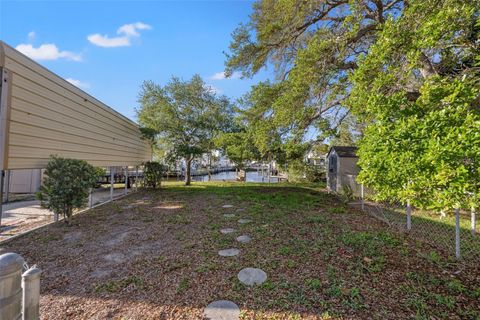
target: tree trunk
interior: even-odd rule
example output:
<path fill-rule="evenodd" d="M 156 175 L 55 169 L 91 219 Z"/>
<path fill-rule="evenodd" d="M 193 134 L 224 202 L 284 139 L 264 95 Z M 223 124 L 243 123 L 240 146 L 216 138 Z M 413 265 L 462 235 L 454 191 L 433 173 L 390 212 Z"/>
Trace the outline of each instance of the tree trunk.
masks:
<path fill-rule="evenodd" d="M 192 158 L 188 158 L 190 159 L 187 159 L 186 164 L 185 183 L 185 185 L 188 186 L 191 184 L 191 163 L 193 159 Z"/>
<path fill-rule="evenodd" d="M 209 162 L 207 167 L 208 177 L 208 181 L 211 181 L 211 154 L 209 155 L 209 159 L 208 163 Z"/>

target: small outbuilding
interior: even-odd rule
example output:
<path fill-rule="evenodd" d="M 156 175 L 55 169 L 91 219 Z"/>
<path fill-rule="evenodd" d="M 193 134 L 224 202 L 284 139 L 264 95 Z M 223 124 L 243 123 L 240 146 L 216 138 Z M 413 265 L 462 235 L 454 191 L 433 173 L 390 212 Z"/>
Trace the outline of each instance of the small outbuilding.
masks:
<path fill-rule="evenodd" d="M 343 193 L 350 192 L 354 195 L 359 196 L 361 187 L 356 181 L 356 178 L 360 170 L 357 164 L 358 158 L 356 154 L 357 148 L 352 146 L 332 146 L 327 155 L 327 187 L 330 192 Z"/>

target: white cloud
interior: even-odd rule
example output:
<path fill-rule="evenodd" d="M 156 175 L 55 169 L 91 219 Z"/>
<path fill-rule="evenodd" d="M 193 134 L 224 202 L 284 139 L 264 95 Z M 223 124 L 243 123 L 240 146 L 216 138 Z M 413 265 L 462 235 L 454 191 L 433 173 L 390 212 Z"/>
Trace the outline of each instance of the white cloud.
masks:
<path fill-rule="evenodd" d="M 95 34 L 91 35 L 90 35 L 86 38 L 93 44 L 102 47 L 113 47 L 128 46 L 130 45 L 130 41 L 128 37 L 118 37 L 110 38 L 106 35 Z"/>
<path fill-rule="evenodd" d="M 68 78 L 65 80 L 72 84 L 80 88 L 84 88 L 82 89 L 88 88 L 90 87 L 89 83 L 83 82 L 79 80 L 71 78 Z"/>
<path fill-rule="evenodd" d="M 28 33 L 28 37 L 29 41 L 33 41 L 35 39 L 36 35 L 35 31 L 32 31 Z"/>
<path fill-rule="evenodd" d="M 136 37 L 140 36 L 140 35 L 137 30 L 149 30 L 153 28 L 149 25 L 145 24 L 141 22 L 136 22 L 138 23 L 130 24 L 126 24 L 122 26 L 117 30 L 117 34 L 124 34 L 128 36 L 136 36 Z"/>
<path fill-rule="evenodd" d="M 77 61 L 81 61 L 82 59 L 81 55 L 73 52 L 67 51 L 60 51 L 55 44 L 43 44 L 36 48 L 32 46 L 34 45 L 28 44 L 20 44 L 16 46 L 16 49 L 24 54 L 29 57 L 35 60 L 53 60 L 62 59 Z"/>
<path fill-rule="evenodd" d="M 110 48 L 112 47 L 131 46 L 130 39 L 133 37 L 140 37 L 139 30 L 149 30 L 153 28 L 151 26 L 141 22 L 136 23 L 128 24 L 123 25 L 117 29 L 117 34 L 120 36 L 114 37 L 110 37 L 107 35 L 102 35 L 98 33 L 90 35 L 86 38 L 93 44 L 102 47 Z"/>
<path fill-rule="evenodd" d="M 218 72 L 216 73 L 210 77 L 209 78 L 209 79 L 213 80 L 217 80 L 234 79 L 240 79 L 241 77 L 241 73 L 239 72 L 235 72 L 227 78 L 225 74 L 225 72 Z"/>

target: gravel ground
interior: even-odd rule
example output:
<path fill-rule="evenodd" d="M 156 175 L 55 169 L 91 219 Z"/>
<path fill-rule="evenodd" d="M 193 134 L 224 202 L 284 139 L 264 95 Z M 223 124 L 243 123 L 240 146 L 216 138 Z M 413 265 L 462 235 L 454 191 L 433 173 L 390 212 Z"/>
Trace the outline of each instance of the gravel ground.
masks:
<path fill-rule="evenodd" d="M 34 195 L 24 196 L 27 198 L 24 200 L 19 196 L 12 195 L 10 198 L 15 201 L 8 203 L 2 205 L 3 212 L 0 230 L 0 241 L 8 239 L 12 237 L 29 231 L 36 228 L 53 222 L 53 212 L 46 209 L 42 208 L 39 201 L 35 199 Z M 110 199 L 110 190 L 96 190 L 93 194 L 93 205 L 105 202 Z M 114 194 L 115 198 L 124 194 L 124 188 L 115 189 Z"/>
<path fill-rule="evenodd" d="M 202 319 L 204 307 L 216 300 L 231 300 L 241 308 L 241 319 L 478 319 L 480 315 L 480 266 L 467 266 L 453 262 L 441 253 L 434 252 L 420 243 L 411 243 L 400 235 L 385 231 L 384 225 L 363 213 L 350 208 L 322 190 L 304 186 L 227 183 L 196 183 L 190 188 L 170 184 L 158 191 L 141 191 L 117 201 L 75 216 L 71 226 L 57 223 L 0 246 L 0 253 L 13 251 L 23 255 L 29 264 L 37 264 L 42 270 L 41 319 Z M 250 287 L 241 284 L 236 275 L 245 267 L 260 268 L 267 273 L 269 279 L 260 286 Z M 220 257 L 217 251 L 229 248 L 240 248 L 240 255 L 233 257 Z M 248 243 L 239 243 L 234 239 L 240 235 L 248 235 L 253 239 Z M 233 234 L 220 234 L 220 228 L 237 228 Z M 235 213 L 238 218 L 226 219 L 223 214 Z M 237 219 L 251 219 L 252 223 L 240 224 Z M 232 204 L 232 208 L 221 208 L 226 204 Z"/>

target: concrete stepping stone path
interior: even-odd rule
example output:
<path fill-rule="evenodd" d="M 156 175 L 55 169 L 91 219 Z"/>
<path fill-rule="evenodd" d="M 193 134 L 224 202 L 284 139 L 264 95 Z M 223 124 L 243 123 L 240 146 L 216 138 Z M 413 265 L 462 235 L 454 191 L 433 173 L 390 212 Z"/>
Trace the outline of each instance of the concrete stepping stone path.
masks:
<path fill-rule="evenodd" d="M 252 222 L 252 220 L 250 219 L 240 219 L 239 218 L 238 223 L 242 224 L 246 224 Z"/>
<path fill-rule="evenodd" d="M 236 238 L 237 241 L 241 243 L 248 243 L 252 240 L 250 236 L 246 235 L 241 235 Z"/>
<path fill-rule="evenodd" d="M 222 208 L 233 208 L 233 205 L 227 204 L 225 205 L 223 205 Z"/>
<path fill-rule="evenodd" d="M 235 214 L 224 214 L 223 216 L 226 218 L 234 218 L 235 216 Z"/>
<path fill-rule="evenodd" d="M 205 308 L 204 313 L 205 317 L 210 320 L 235 320 L 239 319 L 240 315 L 240 310 L 238 306 L 234 303 L 230 301 L 224 300 L 219 300 L 211 303 Z"/>
<path fill-rule="evenodd" d="M 237 276 L 239 280 L 239 281 L 248 286 L 260 285 L 261 284 L 267 280 L 267 275 L 263 270 L 256 268 L 244 268 L 239 272 Z"/>
<path fill-rule="evenodd" d="M 240 252 L 240 250 L 235 248 L 231 248 L 229 249 L 219 250 L 218 253 L 220 256 L 227 257 L 237 256 Z"/>
<path fill-rule="evenodd" d="M 235 232 L 236 232 L 236 230 L 232 228 L 223 228 L 225 229 L 221 229 L 220 232 L 223 234 L 229 234 Z"/>

